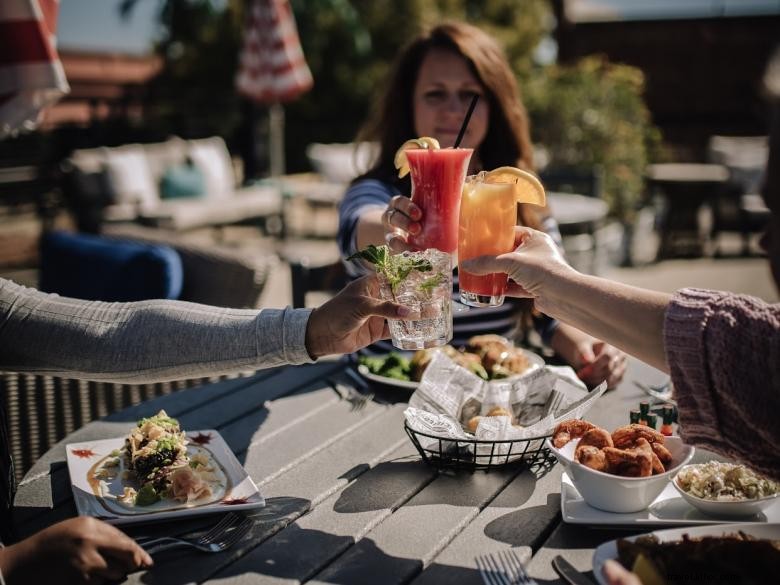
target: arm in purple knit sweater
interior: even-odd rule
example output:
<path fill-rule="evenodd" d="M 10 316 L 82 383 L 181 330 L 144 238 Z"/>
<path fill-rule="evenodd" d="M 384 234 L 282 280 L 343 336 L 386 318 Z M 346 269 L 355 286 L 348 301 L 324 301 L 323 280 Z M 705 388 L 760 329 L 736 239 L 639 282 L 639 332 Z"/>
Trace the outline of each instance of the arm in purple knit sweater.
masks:
<path fill-rule="evenodd" d="M 746 462 L 756 469 L 780 480 L 780 424 L 777 417 L 780 412 L 780 304 L 769 304 L 748 296 L 696 289 L 682 289 L 675 294 L 666 312 L 664 326 L 664 344 L 678 403 L 682 436 L 687 442 L 725 454 Z"/>

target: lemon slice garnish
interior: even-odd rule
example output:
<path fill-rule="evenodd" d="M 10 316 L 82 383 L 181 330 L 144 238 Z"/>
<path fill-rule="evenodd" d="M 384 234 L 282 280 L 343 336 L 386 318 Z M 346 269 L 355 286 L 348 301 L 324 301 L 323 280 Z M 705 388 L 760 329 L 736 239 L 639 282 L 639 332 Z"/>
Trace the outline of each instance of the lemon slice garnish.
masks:
<path fill-rule="evenodd" d="M 398 172 L 399 179 L 405 176 L 410 172 L 407 157 L 405 151 L 409 149 L 427 149 L 436 150 L 440 149 L 440 145 L 437 139 L 430 137 L 418 137 L 420 138 L 410 139 L 403 143 L 396 153 L 394 159 L 394 165 Z"/>
<path fill-rule="evenodd" d="M 545 191 L 543 186 L 536 176 L 526 171 L 514 167 L 504 166 L 485 173 L 484 182 L 492 184 L 513 184 L 516 203 L 528 203 L 545 207 L 546 201 Z"/>

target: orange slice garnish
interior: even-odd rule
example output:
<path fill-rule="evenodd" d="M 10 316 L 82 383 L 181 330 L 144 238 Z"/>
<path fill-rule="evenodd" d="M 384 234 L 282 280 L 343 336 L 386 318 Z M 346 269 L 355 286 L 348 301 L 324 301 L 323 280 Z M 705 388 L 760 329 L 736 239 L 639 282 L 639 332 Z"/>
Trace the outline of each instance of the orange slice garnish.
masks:
<path fill-rule="evenodd" d="M 516 203 L 528 203 L 540 206 L 546 206 L 546 197 L 544 187 L 536 176 L 528 172 L 515 167 L 504 166 L 485 173 L 484 182 L 492 184 L 512 184 L 515 196 Z"/>
<path fill-rule="evenodd" d="M 429 137 L 418 137 L 420 138 L 410 139 L 403 143 L 396 153 L 394 159 L 394 165 L 398 172 L 399 179 L 406 176 L 410 171 L 405 150 L 414 149 L 427 149 L 436 150 L 440 149 L 440 144 L 435 138 Z"/>

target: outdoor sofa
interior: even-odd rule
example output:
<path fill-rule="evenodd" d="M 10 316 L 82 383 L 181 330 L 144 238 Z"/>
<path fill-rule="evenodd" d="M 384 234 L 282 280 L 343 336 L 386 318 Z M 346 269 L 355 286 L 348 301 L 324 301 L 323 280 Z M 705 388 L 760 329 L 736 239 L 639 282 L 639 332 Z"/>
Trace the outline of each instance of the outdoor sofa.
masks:
<path fill-rule="evenodd" d="M 102 223 L 131 222 L 178 231 L 204 227 L 256 222 L 282 221 L 282 196 L 278 189 L 269 185 L 238 186 L 239 180 L 225 142 L 219 137 L 189 140 L 173 137 L 164 142 L 75 150 L 63 164 L 63 187 L 67 201 L 74 211 L 82 231 L 98 231 Z"/>

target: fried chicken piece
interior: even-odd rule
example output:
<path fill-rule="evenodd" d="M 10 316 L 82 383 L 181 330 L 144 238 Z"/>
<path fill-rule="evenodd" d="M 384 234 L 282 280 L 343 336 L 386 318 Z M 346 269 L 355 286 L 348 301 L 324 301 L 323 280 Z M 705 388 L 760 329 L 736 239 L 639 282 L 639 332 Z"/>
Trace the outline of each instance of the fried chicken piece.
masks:
<path fill-rule="evenodd" d="M 615 447 L 621 449 L 630 448 L 634 446 L 639 438 L 644 438 L 649 443 L 659 443 L 663 444 L 665 440 L 664 436 L 659 432 L 645 425 L 633 423 L 619 428 L 612 433 L 612 437 Z"/>
<path fill-rule="evenodd" d="M 554 430 L 552 441 L 554 446 L 559 449 L 573 439 L 582 437 L 588 431 L 596 427 L 591 423 L 583 420 L 575 419 L 569 419 L 558 424 Z"/>
<path fill-rule="evenodd" d="M 583 434 L 583 435 L 578 444 L 578 448 L 581 446 L 593 446 L 601 449 L 605 447 L 612 447 L 614 446 L 611 434 L 603 428 L 598 427 L 594 427 Z"/>
<path fill-rule="evenodd" d="M 664 466 L 670 465 L 672 462 L 672 455 L 668 448 L 666 448 L 662 443 L 652 442 L 651 446 L 655 454 Z"/>
<path fill-rule="evenodd" d="M 629 477 L 647 477 L 652 475 L 652 459 L 651 452 L 641 449 L 623 449 L 612 447 L 605 447 L 603 451 L 605 455 L 609 472 L 618 475 Z"/>
<path fill-rule="evenodd" d="M 603 450 L 598 447 L 591 445 L 577 445 L 574 456 L 575 460 L 584 465 L 597 471 L 608 472 L 608 468 L 606 456 Z"/>

